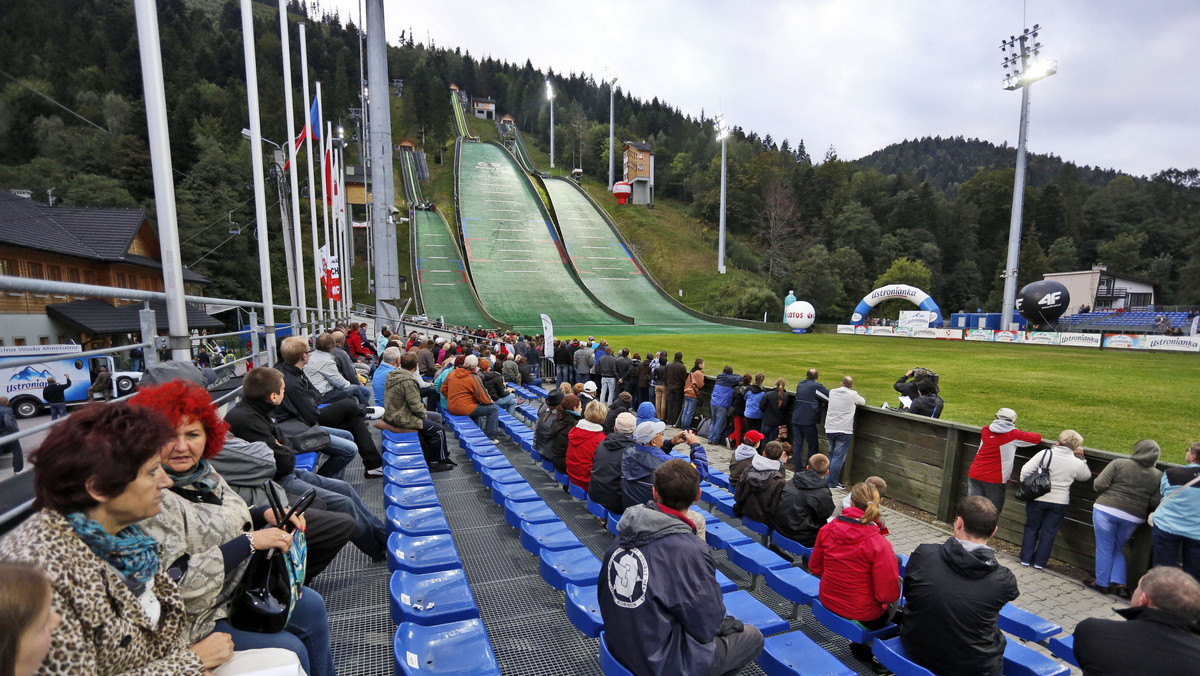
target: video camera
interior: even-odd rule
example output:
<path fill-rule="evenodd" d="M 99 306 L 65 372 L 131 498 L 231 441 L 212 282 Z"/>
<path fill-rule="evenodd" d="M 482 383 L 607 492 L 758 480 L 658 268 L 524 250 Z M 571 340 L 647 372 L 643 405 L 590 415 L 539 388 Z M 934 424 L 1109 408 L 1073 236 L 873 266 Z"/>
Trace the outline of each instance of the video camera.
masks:
<path fill-rule="evenodd" d="M 939 385 L 939 381 L 940 375 L 932 370 L 921 367 L 914 367 L 912 370 L 914 380 L 919 380 L 924 377 L 930 379 L 935 385 Z"/>

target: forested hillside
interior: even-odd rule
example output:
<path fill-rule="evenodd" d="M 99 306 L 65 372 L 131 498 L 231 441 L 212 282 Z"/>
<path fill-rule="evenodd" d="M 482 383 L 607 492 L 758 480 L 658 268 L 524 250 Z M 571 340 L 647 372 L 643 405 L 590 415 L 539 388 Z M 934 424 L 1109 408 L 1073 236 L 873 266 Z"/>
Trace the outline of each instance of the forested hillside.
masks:
<path fill-rule="evenodd" d="M 896 144 L 853 162 L 840 160 L 834 148 L 809 152 L 801 138 L 775 139 L 768 130 L 735 129 L 728 143 L 730 264 L 743 270 L 736 292 L 700 298 L 704 310 L 760 319 L 789 289 L 814 302 L 823 320 L 840 321 L 875 283 L 901 280 L 927 289 L 946 312 L 979 307 L 998 310 L 1013 183 L 1013 150 L 974 140 L 929 138 Z M 0 5 L 0 36 L 6 49 L 0 82 L 0 187 L 52 189 L 64 203 L 113 206 L 150 205 L 151 190 L 133 12 L 127 0 L 8 0 Z M 185 262 L 219 282 L 214 294 L 257 295 L 257 280 L 245 278 L 255 251 L 252 237 L 230 234 L 229 219 L 246 228 L 252 218 L 248 146 L 239 134 L 246 117 L 240 22 L 236 4 L 160 0 L 159 8 Z M 1044 273 L 1106 264 L 1110 270 L 1152 278 L 1162 284 L 1166 303 L 1200 303 L 1200 171 L 1170 168 L 1146 179 L 1073 164 L 1066 158 L 1031 156 L 1025 211 L 1020 282 L 1038 279 Z M 609 92 L 589 75 L 546 72 L 534 66 L 473 57 L 461 48 L 423 45 L 405 34 L 390 36 L 389 75 L 406 81 L 394 127 L 424 147 L 434 163 L 453 145 L 447 87 L 453 82 L 474 96 L 494 96 L 500 114 L 511 113 L 531 143 L 546 144 L 550 130 L 544 80 L 555 84 L 556 165 L 606 179 Z M 618 89 L 616 100 L 617 139 L 646 141 L 654 147 L 658 196 L 683 204 L 703 225 L 702 240 L 713 240 L 719 211 L 720 149 L 710 120 L 685 114 L 661 99 L 639 100 Z M 332 16 L 308 20 L 311 78 L 323 81 L 327 117 L 343 119 L 350 137 L 349 106 L 357 106 L 358 34 Z M 276 142 L 284 142 L 278 25 L 272 3 L 255 5 L 263 134 Z M 299 60 L 293 58 L 294 85 L 299 88 Z"/>

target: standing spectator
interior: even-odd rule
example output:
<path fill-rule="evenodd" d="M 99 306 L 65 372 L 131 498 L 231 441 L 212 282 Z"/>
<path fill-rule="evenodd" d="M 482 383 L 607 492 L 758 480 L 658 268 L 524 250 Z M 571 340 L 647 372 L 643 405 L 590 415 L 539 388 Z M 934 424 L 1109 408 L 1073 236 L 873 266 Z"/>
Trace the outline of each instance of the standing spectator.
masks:
<path fill-rule="evenodd" d="M 665 417 L 659 417 L 665 422 L 675 423 L 680 420 L 684 396 L 684 390 L 688 376 L 688 371 L 683 362 L 683 352 L 676 351 L 673 360 L 665 366 L 664 373 L 667 400 L 666 404 Z"/>
<path fill-rule="evenodd" d="M 1153 440 L 1141 440 L 1134 446 L 1132 457 L 1116 459 L 1109 463 L 1095 480 L 1093 486 L 1098 494 L 1093 507 L 1093 521 L 1096 545 L 1095 564 L 1095 578 L 1083 584 L 1103 593 L 1114 593 L 1125 600 L 1130 597 L 1126 584 L 1126 563 L 1122 548 L 1140 524 L 1145 522 L 1152 506 L 1158 502 L 1162 472 L 1155 467 L 1160 455 L 1160 447 Z"/>
<path fill-rule="evenodd" d="M 745 416 L 745 395 L 751 386 L 752 378 L 751 374 L 743 374 L 741 378 L 741 383 L 734 387 L 732 401 L 729 414 L 733 422 L 733 431 L 726 441 L 726 447 L 731 448 L 742 442 L 744 432 L 747 430 Z"/>
<path fill-rule="evenodd" d="M 783 444 L 777 441 L 767 443 L 764 454 L 753 456 L 749 469 L 737 487 L 735 494 L 735 504 L 733 510 L 736 517 L 747 517 L 773 528 L 775 512 L 786 481 L 783 467 L 788 458 L 783 452 Z"/>
<path fill-rule="evenodd" d="M 381 399 L 384 405 L 383 421 L 395 427 L 416 430 L 426 463 L 432 472 L 448 471 L 457 465 L 450 459 L 446 441 L 446 429 L 442 424 L 442 415 L 427 410 L 420 396 L 421 384 L 416 373 L 419 357 L 409 352 L 400 356 L 398 367 L 387 374 L 384 395 Z M 385 349 L 385 359 L 389 353 Z"/>
<path fill-rule="evenodd" d="M 1002 408 L 997 411 L 994 422 L 981 429 L 981 444 L 969 469 L 968 478 L 968 496 L 981 495 L 991 500 L 1002 514 L 1006 496 L 1006 485 L 1011 476 L 1016 448 L 1038 445 L 1042 439 L 1040 434 L 1020 431 L 1015 425 L 1017 413 L 1009 408 Z"/>
<path fill-rule="evenodd" d="M 735 491 L 750 468 L 753 459 L 759 455 L 758 448 L 763 439 L 763 435 L 756 430 L 749 430 L 743 436 L 742 441 L 735 450 L 729 469 L 730 486 Z"/>
<path fill-rule="evenodd" d="M 714 444 L 719 443 L 724 434 L 728 413 L 733 403 L 734 389 L 741 381 L 740 377 L 734 374 L 731 366 L 726 365 L 721 374 L 717 376 L 710 399 L 710 409 L 713 415 L 708 438 L 709 443 Z"/>
<path fill-rule="evenodd" d="M 844 376 L 841 381 L 841 386 L 830 391 L 825 430 L 826 437 L 830 452 L 830 471 L 827 481 L 831 488 L 844 489 L 844 485 L 840 481 L 840 475 L 854 432 L 854 419 L 857 406 L 866 404 L 865 399 L 855 391 L 852 377 Z"/>
<path fill-rule="evenodd" d="M 573 363 L 575 370 L 575 384 L 584 383 L 590 381 L 590 376 L 592 368 L 594 364 L 594 353 L 589 344 L 581 344 L 575 352 L 573 356 Z"/>
<path fill-rule="evenodd" d="M 573 382 L 570 376 L 570 371 L 572 360 L 570 351 L 568 347 L 562 340 L 556 339 L 554 343 L 553 359 L 555 366 L 555 381 L 557 385 Z"/>
<path fill-rule="evenodd" d="M 792 417 L 793 397 L 791 393 L 787 391 L 786 380 L 780 376 L 775 382 L 775 387 L 770 391 L 766 392 L 760 401 L 760 410 L 762 414 L 762 432 L 766 441 L 770 442 L 781 436 L 787 438 L 786 426 Z"/>
<path fill-rule="evenodd" d="M 211 358 L 202 343 L 198 348 L 196 358 L 196 365 L 203 368 L 211 367 Z"/>
<path fill-rule="evenodd" d="M 1026 518 L 1020 555 L 1021 565 L 1026 566 L 1032 565 L 1037 569 L 1043 569 L 1048 562 L 1057 531 L 1067 511 L 1071 484 L 1075 481 L 1085 481 L 1091 478 L 1090 470 L 1083 459 L 1082 436 L 1073 430 L 1065 430 L 1058 435 L 1056 446 L 1041 451 L 1029 459 L 1022 468 L 1020 475 L 1022 482 L 1041 465 L 1048 463 L 1051 485 L 1050 492 L 1026 503 Z"/>
<path fill-rule="evenodd" d="M 962 500 L 954 524 L 954 536 L 941 544 L 923 544 L 917 547 L 906 566 L 904 582 L 905 612 L 900 634 L 904 650 L 914 662 L 938 674 L 984 674 L 998 676 L 1003 672 L 1006 639 L 996 624 L 1001 608 L 1019 596 L 1017 582 L 1012 572 L 998 563 L 987 542 L 996 532 L 999 514 L 994 504 L 982 496 L 973 496 Z"/>
<path fill-rule="evenodd" d="M 652 372 L 654 361 L 651 357 L 651 352 L 646 352 L 646 359 L 639 361 L 637 368 L 637 389 L 634 400 L 635 405 L 638 406 L 642 403 L 653 401 L 651 393 Z"/>
<path fill-rule="evenodd" d="M 566 467 L 569 481 L 588 492 L 596 448 L 606 437 L 602 425 L 608 411 L 603 402 L 597 400 L 589 404 L 584 412 L 584 418 L 568 431 L 568 443 L 566 453 Z"/>
<path fill-rule="evenodd" d="M 692 423 L 697 405 L 699 395 L 705 384 L 705 376 L 703 372 L 704 360 L 697 358 L 684 383 L 683 392 L 683 409 L 680 424 L 680 429 L 692 429 Z"/>
<path fill-rule="evenodd" d="M 551 461 L 557 473 L 567 474 L 567 451 L 569 447 L 569 437 L 571 430 L 581 421 L 584 406 L 578 396 L 571 395 L 564 398 L 556 411 L 555 421 L 551 429 L 550 435 L 549 454 L 543 457 Z"/>
<path fill-rule="evenodd" d="M 636 401 L 638 385 L 638 369 L 640 365 L 640 354 L 634 353 L 631 359 L 628 348 L 623 348 L 618 359 L 618 387 L 620 392 L 628 392 L 631 396 L 632 400 Z"/>
<path fill-rule="evenodd" d="M 611 347 L 605 347 L 602 351 L 602 355 L 598 358 L 596 366 L 600 379 L 601 388 L 599 398 L 607 406 L 611 405 L 617 391 L 618 379 L 618 359 L 614 355 Z"/>
<path fill-rule="evenodd" d="M 1124 620 L 1088 618 L 1079 623 L 1074 633 L 1074 655 L 1085 676 L 1126 676 L 1132 674 L 1175 674 L 1190 673 L 1200 661 L 1200 630 L 1196 623 L 1200 613 L 1200 582 L 1174 566 L 1157 565 L 1144 575 L 1133 593 L 1130 607 L 1115 610 Z"/>
<path fill-rule="evenodd" d="M 72 382 L 68 374 L 63 376 L 66 380 L 65 385 L 59 385 L 56 379 L 52 376 L 47 377 L 47 384 L 42 391 L 42 397 L 50 407 L 51 417 L 52 421 L 66 416 L 65 392 L 71 387 Z"/>
<path fill-rule="evenodd" d="M 916 386 L 917 396 L 906 410 L 910 413 L 939 419 L 944 407 L 944 401 L 937 393 L 938 389 L 931 379 L 926 378 L 917 382 Z"/>
<path fill-rule="evenodd" d="M 1165 566 L 1181 565 L 1185 571 L 1200 581 L 1200 521 L 1197 517 L 1200 513 L 1200 442 L 1194 442 L 1185 454 L 1186 467 L 1167 468 L 1160 482 L 1161 502 L 1150 519 L 1154 544 L 1154 560 L 1156 565 Z"/>
<path fill-rule="evenodd" d="M 87 397 L 88 401 L 92 400 L 95 393 L 100 393 L 106 403 L 112 399 L 112 384 L 111 375 L 106 366 L 100 366 L 99 370 L 92 384 L 87 390 Z"/>
<path fill-rule="evenodd" d="M 9 404 L 9 398 L 0 396 L 0 436 L 16 433 L 19 429 L 14 413 Z M 14 474 L 23 471 L 24 459 L 20 439 L 6 442 L 0 449 L 0 452 L 12 453 L 12 465 Z"/>
<path fill-rule="evenodd" d="M 654 391 L 656 416 L 660 420 L 666 417 L 667 403 L 666 368 L 668 363 L 667 359 L 667 355 L 665 351 L 660 351 L 653 362 L 651 386 Z"/>
<path fill-rule="evenodd" d="M 762 416 L 761 407 L 761 401 L 766 392 L 762 386 L 766 375 L 761 372 L 755 375 L 754 381 L 744 394 L 745 405 L 744 410 L 745 430 L 761 431 Z"/>
<path fill-rule="evenodd" d="M 898 561 L 891 545 L 874 522 L 880 516 L 880 496 L 871 484 L 859 483 L 851 491 L 852 506 L 818 532 L 809 562 L 810 571 L 820 578 L 819 601 L 826 609 L 840 616 L 857 622 L 869 630 L 881 629 L 891 622 L 900 593 Z M 851 643 L 850 650 L 855 657 L 875 668 L 871 645 Z"/>
<path fill-rule="evenodd" d="M 810 548 L 814 545 L 819 529 L 828 522 L 835 509 L 833 498 L 825 478 L 829 472 L 829 460 L 824 454 L 815 453 L 809 457 L 806 469 L 794 473 L 792 479 L 784 486 L 779 503 L 775 511 L 774 528 L 780 534 Z"/>
<path fill-rule="evenodd" d="M 474 355 L 467 355 L 460 367 L 458 363 L 441 386 L 441 391 L 447 400 L 447 411 L 453 415 L 467 415 L 481 428 L 489 439 L 496 443 L 499 409 L 488 395 L 474 372 L 479 365 L 479 358 Z"/>
<path fill-rule="evenodd" d="M 619 514 L 624 511 L 621 489 L 621 465 L 624 452 L 636 445 L 633 436 L 637 420 L 633 413 L 625 412 L 616 417 L 614 428 L 596 448 L 593 456 L 592 471 L 588 491 L 588 498 L 611 512 Z"/>
<path fill-rule="evenodd" d="M 829 390 L 817 380 L 819 376 L 818 370 L 814 368 L 807 371 L 805 380 L 800 382 L 797 386 L 795 394 L 791 421 L 794 433 L 793 443 L 795 456 L 802 464 L 806 457 L 819 452 L 817 427 L 821 420 L 821 406 L 828 402 Z M 803 449 L 807 445 L 807 453 Z"/>

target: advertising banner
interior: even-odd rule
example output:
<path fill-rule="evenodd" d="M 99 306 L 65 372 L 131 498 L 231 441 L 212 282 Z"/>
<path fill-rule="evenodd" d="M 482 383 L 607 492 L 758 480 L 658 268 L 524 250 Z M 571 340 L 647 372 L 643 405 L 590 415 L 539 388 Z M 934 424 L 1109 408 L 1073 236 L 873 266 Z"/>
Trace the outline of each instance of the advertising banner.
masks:
<path fill-rule="evenodd" d="M 994 331 L 986 329 L 971 329 L 966 331 L 965 336 L 965 340 L 972 341 L 976 341 L 991 342 L 993 339 Z"/>
<path fill-rule="evenodd" d="M 860 325 L 856 325 L 854 332 L 857 335 L 868 335 L 869 331 L 868 332 L 868 327 Z"/>
<path fill-rule="evenodd" d="M 1145 336 L 1134 334 L 1104 334 L 1103 343 L 1103 348 L 1124 349 L 1145 349 L 1144 341 Z"/>
<path fill-rule="evenodd" d="M 869 335 L 875 336 L 876 335 L 882 335 L 889 336 L 894 335 L 893 327 L 885 326 L 870 326 L 869 329 Z"/>
<path fill-rule="evenodd" d="M 963 340 L 963 331 L 959 329 L 936 329 L 936 336 L 938 339 L 959 340 Z"/>
<path fill-rule="evenodd" d="M 902 337 L 913 337 L 914 327 L 899 326 L 894 328 L 894 335 Z"/>
<path fill-rule="evenodd" d="M 1076 333 L 1059 333 L 1059 345 L 1070 346 L 1100 347 L 1101 343 L 1101 338 L 1099 334 Z"/>
<path fill-rule="evenodd" d="M 934 339 L 938 337 L 938 329 L 936 329 L 925 327 L 920 327 L 912 329 L 912 337 L 917 338 L 930 339 Z"/>
<path fill-rule="evenodd" d="M 1187 336 L 1146 336 L 1145 345 L 1148 349 L 1155 350 L 1175 351 L 1184 352 L 1196 352 L 1200 351 L 1200 338 Z"/>
<path fill-rule="evenodd" d="M 852 334 L 856 331 L 854 325 L 838 324 L 837 327 L 837 334 Z"/>
<path fill-rule="evenodd" d="M 1000 330 L 994 332 L 993 341 L 997 342 L 1020 343 L 1024 342 L 1024 332 L 1018 331 L 1010 331 Z"/>
<path fill-rule="evenodd" d="M 900 311 L 899 326 L 911 328 L 928 327 L 935 319 L 934 313 L 926 311 Z"/>
<path fill-rule="evenodd" d="M 1026 334 L 1024 342 L 1033 344 L 1050 345 L 1059 345 L 1059 334 L 1056 332 L 1030 332 Z"/>

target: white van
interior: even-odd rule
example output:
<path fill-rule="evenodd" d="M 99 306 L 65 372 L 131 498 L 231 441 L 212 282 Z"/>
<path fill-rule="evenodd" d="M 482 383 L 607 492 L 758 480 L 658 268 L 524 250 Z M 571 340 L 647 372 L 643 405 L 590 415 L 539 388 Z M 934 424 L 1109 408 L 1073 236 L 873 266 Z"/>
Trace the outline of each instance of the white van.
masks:
<path fill-rule="evenodd" d="M 112 395 L 120 397 L 129 394 L 134 390 L 141 376 L 139 371 L 116 371 L 114 359 L 109 355 L 86 357 L 72 356 L 82 352 L 81 345 L 50 345 L 0 346 L 0 395 L 7 397 L 16 416 L 20 418 L 32 417 L 48 406 L 42 396 L 42 390 L 47 384 L 47 378 L 53 376 L 62 385 L 70 378 L 72 386 L 64 393 L 66 404 L 86 402 L 88 389 L 102 366 L 106 366 L 111 376 Z M 5 364 L 13 359 L 44 356 L 44 362 L 11 367 Z"/>

